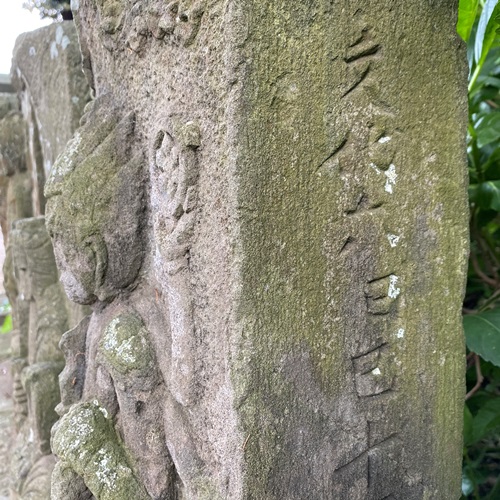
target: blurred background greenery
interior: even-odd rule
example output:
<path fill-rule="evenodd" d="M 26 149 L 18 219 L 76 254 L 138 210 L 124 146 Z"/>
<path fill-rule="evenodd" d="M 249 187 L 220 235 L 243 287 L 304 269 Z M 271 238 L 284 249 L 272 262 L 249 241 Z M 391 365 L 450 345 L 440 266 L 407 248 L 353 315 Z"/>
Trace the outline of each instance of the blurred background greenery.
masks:
<path fill-rule="evenodd" d="M 464 460 L 462 490 L 464 499 L 500 499 L 500 359 L 500 10 L 500 2 L 496 0 L 460 0 L 457 31 L 467 44 L 470 73 L 468 90 L 469 98 L 468 151 L 471 248 L 467 288 L 464 304 L 464 325 L 467 347 L 467 393 L 464 411 Z"/>

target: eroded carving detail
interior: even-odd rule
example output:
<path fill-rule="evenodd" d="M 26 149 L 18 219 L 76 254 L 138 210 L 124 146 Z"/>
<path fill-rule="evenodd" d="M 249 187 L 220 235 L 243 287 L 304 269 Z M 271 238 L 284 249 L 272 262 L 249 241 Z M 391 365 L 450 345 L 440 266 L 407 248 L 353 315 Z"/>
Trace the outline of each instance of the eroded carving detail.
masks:
<path fill-rule="evenodd" d="M 53 241 L 55 255 L 61 275 L 61 281 L 69 298 L 80 304 L 93 304 L 96 300 L 109 301 L 120 291 L 131 285 L 136 277 L 142 262 L 143 252 L 142 227 L 142 213 L 144 209 L 144 188 L 143 155 L 132 150 L 135 120 L 132 112 L 120 118 L 116 106 L 108 95 L 98 99 L 83 117 L 82 126 L 54 166 L 46 186 L 47 208 L 47 226 Z"/>
<path fill-rule="evenodd" d="M 55 471 L 61 480 L 62 472 L 70 468 L 83 479 L 86 485 L 96 498 L 103 498 L 116 499 L 129 497 L 140 500 L 146 500 L 150 498 L 141 483 L 137 479 L 106 410 L 96 402 L 75 404 L 55 426 L 52 444 L 54 452 L 61 460 L 61 464 Z M 68 485 L 67 480 L 74 480 L 75 475 L 66 472 L 64 479 L 64 488 L 59 481 L 58 486 L 66 499 L 72 487 Z M 83 486 L 79 483 L 80 493 Z"/>
<path fill-rule="evenodd" d="M 401 292 L 401 288 L 397 287 L 399 281 L 399 277 L 393 274 L 389 274 L 391 275 L 376 279 L 368 282 L 365 288 L 365 293 L 368 313 L 376 315 L 382 315 L 389 314 L 391 307 Z"/>
<path fill-rule="evenodd" d="M 169 359 L 171 376 L 168 381 L 160 370 L 153 340 L 140 315 L 128 301 L 138 283 L 136 279 L 142 260 L 142 227 L 144 200 L 144 163 L 142 154 L 134 152 L 134 116 L 126 113 L 108 96 L 102 96 L 93 103 L 82 120 L 82 126 L 56 164 L 46 187 L 48 226 L 53 238 L 56 257 L 61 270 L 61 281 L 75 302 L 94 304 L 94 314 L 65 335 L 60 343 L 66 358 L 66 367 L 60 377 L 62 403 L 57 407 L 62 420 L 53 428 L 54 449 L 60 460 L 53 477 L 54 499 L 63 498 L 65 490 L 74 491 L 75 499 L 90 492 L 97 498 L 121 499 L 131 495 L 138 498 L 172 498 L 184 487 L 190 492 L 205 469 L 185 428 L 171 428 L 171 419 L 181 423 L 184 417 L 167 389 L 168 385 L 176 398 L 186 404 L 192 393 L 192 357 L 193 325 L 191 297 L 184 294 L 189 276 L 189 254 L 193 229 L 198 167 L 195 150 L 199 145 L 199 129 L 192 123 L 187 123 L 175 133 L 180 139 L 175 159 L 168 145 L 158 149 L 157 159 L 164 175 L 168 208 L 159 231 L 163 236 L 161 250 L 171 287 L 167 292 L 170 313 L 172 353 Z M 81 421 L 86 429 L 77 453 L 71 444 L 75 438 L 73 424 Z M 105 463 L 124 473 L 109 474 L 98 468 Z M 188 327 L 189 338 L 178 338 Z M 155 228 L 162 218 L 157 214 Z M 105 440 L 110 447 L 102 447 Z"/>
<path fill-rule="evenodd" d="M 346 300 L 341 315 L 349 320 L 346 330 L 347 348 L 352 366 L 352 386 L 360 413 L 365 415 L 366 429 L 366 448 L 334 471 L 332 482 L 335 495 L 339 498 L 367 498 L 378 500 L 389 497 L 396 492 L 401 480 L 395 465 L 401 452 L 401 443 L 392 425 L 380 424 L 385 419 L 391 423 L 391 409 L 398 397 L 396 356 L 393 343 L 404 292 L 404 280 L 399 274 L 397 246 L 401 236 L 391 225 L 390 218 L 391 195 L 396 193 L 397 175 L 397 148 L 400 134 L 394 124 L 396 113 L 380 102 L 376 78 L 376 68 L 383 55 L 383 48 L 375 38 L 375 31 L 363 20 L 362 9 L 356 9 L 352 22 L 360 25 L 358 35 L 348 42 L 342 60 L 337 62 L 345 82 L 338 91 L 350 112 L 338 120 L 346 127 L 336 134 L 338 145 L 318 167 L 317 174 L 336 179 L 339 196 L 336 207 L 341 216 L 333 234 L 343 234 L 334 254 L 337 260 L 335 265 L 354 270 L 353 277 L 344 283 Z"/>
<path fill-rule="evenodd" d="M 191 404 L 197 396 L 194 378 L 196 355 L 195 329 L 190 284 L 189 260 L 196 217 L 197 195 L 197 185 L 199 168 L 196 150 L 200 145 L 200 132 L 198 126 L 191 121 L 177 127 L 174 134 L 164 130 L 158 133 L 154 152 L 158 178 L 156 185 L 165 187 L 164 195 L 155 193 L 159 203 L 158 211 L 154 218 L 154 226 L 158 252 L 161 257 L 159 264 L 166 273 L 167 292 L 172 342 L 171 391 L 182 405 Z"/>
<path fill-rule="evenodd" d="M 97 320 L 97 334 L 89 335 L 91 319 L 86 318 L 75 328 L 65 334 L 60 344 L 68 361 L 60 378 L 62 402 L 57 409 L 62 416 L 53 433 L 53 447 L 61 462 L 55 473 L 56 491 L 66 491 L 60 481 L 73 480 L 75 473 L 82 478 L 78 491 L 84 495 L 87 487 L 96 497 L 119 498 L 129 495 L 139 498 L 149 498 L 133 467 L 110 419 L 118 418 L 125 445 L 138 461 L 141 472 L 155 498 L 161 498 L 171 479 L 168 474 L 169 464 L 164 463 L 169 457 L 162 438 L 163 426 L 160 415 L 149 415 L 150 398 L 162 399 L 155 393 L 160 381 L 155 371 L 153 355 L 140 319 L 130 313 L 117 316 L 106 326 Z M 46 188 L 48 217 L 47 224 L 53 238 L 56 256 L 61 272 L 61 280 L 69 296 L 80 304 L 110 301 L 133 284 L 142 262 L 141 215 L 144 207 L 143 192 L 144 163 L 141 154 L 133 152 L 134 115 L 122 112 L 108 95 L 94 101 L 82 120 L 82 126 L 55 165 Z M 149 435 L 155 435 L 158 449 L 152 450 Z M 96 341 L 99 347 L 88 359 L 88 351 Z M 158 469 L 163 470 L 163 480 L 158 480 Z M 86 386 L 89 372 L 91 377 L 90 384 Z M 144 440 L 135 439 L 138 432 Z M 75 448 L 78 436 L 82 442 Z M 138 411 L 139 402 L 145 407 Z"/>
<path fill-rule="evenodd" d="M 367 26 L 362 29 L 359 38 L 352 43 L 346 50 L 343 60 L 346 64 L 346 83 L 342 92 L 342 97 L 345 97 L 358 88 L 367 77 L 371 69 L 371 61 L 376 55 L 380 48 L 379 44 L 374 41 L 371 28 Z"/>
<path fill-rule="evenodd" d="M 90 317 L 86 317 L 75 327 L 64 334 L 60 341 L 60 348 L 65 357 L 65 365 L 63 370 L 59 376 L 59 385 L 61 389 L 61 401 L 56 410 L 60 416 L 64 415 L 69 409 L 71 405 L 76 403 L 81 399 L 83 391 L 86 365 L 86 346 L 87 332 L 89 325 Z"/>
<path fill-rule="evenodd" d="M 186 47 L 194 42 L 199 31 L 201 22 L 205 9 L 205 0 L 191 0 L 164 2 L 157 1 L 153 2 L 138 2 L 127 12 L 127 4 L 122 0 L 105 1 L 99 0 L 97 5 L 100 16 L 100 25 L 103 43 L 106 48 L 111 51 L 125 43 L 128 48 L 134 52 L 140 53 L 152 39 Z"/>
<path fill-rule="evenodd" d="M 384 393 L 392 389 L 395 375 L 393 367 L 392 356 L 386 344 L 370 352 L 353 359 L 355 377 L 356 391 L 359 396 L 372 396 Z"/>

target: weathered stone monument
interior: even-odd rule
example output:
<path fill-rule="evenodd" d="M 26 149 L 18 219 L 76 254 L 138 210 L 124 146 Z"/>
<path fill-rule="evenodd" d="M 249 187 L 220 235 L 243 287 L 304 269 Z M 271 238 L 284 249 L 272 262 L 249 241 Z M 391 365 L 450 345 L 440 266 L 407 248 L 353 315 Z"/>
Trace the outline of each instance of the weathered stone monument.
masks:
<path fill-rule="evenodd" d="M 96 97 L 86 110 L 81 126 L 56 162 L 46 186 L 47 220 L 64 289 L 73 301 L 92 306 L 92 314 L 62 337 L 66 366 L 61 375 L 60 421 L 53 428 L 52 447 L 59 460 L 52 477 L 52 498 L 261 499 L 450 499 L 459 497 L 464 363 L 460 315 L 467 251 L 467 210 L 465 184 L 466 73 L 464 51 L 454 33 L 455 2 L 313 1 L 123 1 L 73 1 L 86 75 Z"/>
<path fill-rule="evenodd" d="M 73 23 L 63 23 L 21 36 L 16 43 L 13 67 L 14 85 L 18 95 L 2 96 L 0 120 L 0 218 L 6 249 L 4 268 L 5 287 L 12 309 L 14 329 L 11 335 L 11 358 L 13 389 L 13 435 L 2 461 L 10 464 L 10 499 L 46 499 L 50 497 L 51 476 L 55 461 L 50 445 L 51 428 L 58 417 L 54 409 L 60 401 L 58 377 L 64 366 L 64 357 L 59 345 L 62 334 L 79 321 L 86 313 L 80 306 L 71 305 L 64 295 L 59 279 L 50 238 L 45 227 L 43 185 L 54 161 L 72 135 L 89 94 L 81 69 L 81 56 Z M 59 58 L 50 47 L 51 40 L 63 52 Z"/>
<path fill-rule="evenodd" d="M 466 77 L 465 51 L 454 32 L 456 1 L 245 0 L 126 1 L 72 0 L 85 74 L 94 97 L 77 124 L 89 95 L 81 78 L 64 71 L 63 97 L 36 81 L 41 68 L 65 61 L 65 68 L 79 66 L 75 37 L 66 23 L 19 40 L 14 67 L 23 114 L 9 117 L 22 129 L 30 154 L 29 166 L 11 170 L 29 175 L 30 217 L 45 214 L 58 268 L 37 264 L 54 262 L 40 216 L 15 222 L 12 232 L 15 301 L 20 347 L 18 406 L 23 403 L 20 444 L 39 451 L 15 471 L 18 498 L 51 500 L 201 499 L 302 499 L 391 500 L 452 499 L 460 497 L 464 355 L 460 316 L 468 245 L 465 155 Z M 83 308 L 68 308 L 59 294 L 58 276 L 68 297 Z M 34 38 L 44 38 L 46 49 L 39 51 Z"/>

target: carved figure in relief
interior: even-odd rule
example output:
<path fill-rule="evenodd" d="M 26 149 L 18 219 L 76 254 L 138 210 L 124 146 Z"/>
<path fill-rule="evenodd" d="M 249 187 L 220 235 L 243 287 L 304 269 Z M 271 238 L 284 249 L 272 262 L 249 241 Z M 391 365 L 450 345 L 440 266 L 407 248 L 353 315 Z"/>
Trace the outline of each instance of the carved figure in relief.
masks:
<path fill-rule="evenodd" d="M 96 498 L 113 499 L 133 498 L 140 500 L 146 500 L 150 498 L 142 484 L 138 481 L 106 409 L 102 407 L 96 402 L 80 403 L 73 406 L 56 425 L 52 442 L 54 453 L 61 459 L 54 472 L 53 481 L 56 485 L 56 491 L 52 493 L 52 498 L 75 500 L 80 499 L 82 495 L 89 496 L 80 480 L 75 484 L 70 484 L 78 477 L 82 479 L 86 486 Z"/>
<path fill-rule="evenodd" d="M 128 7 L 124 0 L 98 0 L 97 4 L 100 20 L 100 26 L 104 45 L 109 51 L 114 50 L 117 46 L 125 43 L 133 52 L 140 52 L 145 46 L 149 39 L 164 40 L 175 45 L 189 46 L 193 43 L 198 33 L 205 8 L 205 0 L 179 0 L 167 2 L 162 1 L 142 2 L 136 2 L 132 8 L 127 11 Z"/>
<path fill-rule="evenodd" d="M 67 314 L 64 307 L 64 298 L 60 287 L 52 248 L 43 217 L 16 220 L 10 233 L 10 242 L 13 252 L 13 267 L 18 293 L 13 303 L 18 327 L 13 339 L 12 348 L 15 359 L 13 367 L 16 430 L 18 431 L 13 452 L 12 468 L 15 481 L 12 485 L 13 495 L 18 495 L 22 498 L 47 498 L 50 487 L 50 477 L 54 463 L 50 448 L 50 430 L 57 417 L 53 409 L 60 399 L 57 378 L 63 364 L 58 342 L 62 334 L 67 328 Z"/>
<path fill-rule="evenodd" d="M 154 219 L 154 228 L 157 244 L 157 251 L 161 257 L 161 266 L 166 271 L 167 293 L 172 339 L 171 390 L 178 401 L 184 405 L 191 404 L 196 397 L 196 389 L 194 385 L 195 357 L 196 352 L 195 329 L 190 288 L 190 276 L 189 263 L 194 227 L 196 219 L 197 187 L 199 169 L 196 149 L 200 146 L 200 132 L 198 126 L 191 121 L 183 125 L 178 125 L 174 133 L 163 130 L 158 133 L 154 149 L 154 159 L 159 179 L 156 185 L 165 187 L 164 194 L 154 193 L 158 206 Z"/>
<path fill-rule="evenodd" d="M 82 120 L 82 126 L 55 165 L 47 185 L 47 225 L 51 234 L 64 288 L 74 301 L 94 305 L 94 314 L 63 336 L 61 343 L 67 365 L 59 378 L 63 399 L 57 409 L 62 418 L 53 428 L 52 443 L 59 460 L 53 476 L 53 499 L 94 497 L 120 500 L 126 497 L 166 499 L 175 498 L 179 480 L 199 475 L 202 466 L 185 432 L 177 429 L 178 436 L 171 435 L 169 418 L 183 419 L 168 391 L 160 369 L 150 333 L 140 315 L 129 302 L 143 258 L 142 226 L 144 206 L 144 160 L 142 154 L 134 152 L 134 116 L 123 112 L 110 96 L 102 96 L 93 103 Z M 193 124 L 184 126 L 183 158 L 178 165 L 179 172 L 169 189 L 171 214 L 166 250 L 169 256 L 168 273 L 181 282 L 189 257 L 189 239 L 193 229 L 191 212 L 194 198 L 192 187 L 198 177 L 193 153 L 199 143 L 199 134 Z M 189 296 L 186 302 L 174 303 L 179 316 L 192 321 Z M 80 426 L 82 435 L 78 448 L 74 448 L 75 426 Z M 180 375 L 179 362 L 172 357 L 172 370 Z M 176 472 L 169 449 L 173 449 L 179 467 Z M 172 345 L 179 345 L 174 339 L 177 330 L 172 326 Z M 178 286 L 172 293 L 182 293 Z M 183 441 L 182 449 L 175 444 Z"/>
<path fill-rule="evenodd" d="M 142 263 L 143 249 L 142 231 L 144 204 L 144 160 L 142 154 L 132 150 L 135 120 L 132 112 L 121 117 L 109 96 L 104 96 L 94 102 L 82 119 L 83 127 L 78 130 L 54 166 L 46 186 L 47 208 L 47 227 L 52 238 L 56 258 L 61 275 L 61 281 L 69 298 L 79 304 L 91 304 L 98 300 L 109 301 L 121 291 L 133 284 Z"/>
<path fill-rule="evenodd" d="M 10 304 L 14 305 L 13 314 L 16 315 L 15 304 L 18 294 L 16 279 L 14 275 L 13 254 L 8 235 L 12 224 L 15 220 L 32 217 L 33 213 L 32 200 L 32 187 L 31 178 L 27 168 L 26 149 L 27 149 L 25 125 L 19 112 L 10 112 L 0 120 L 0 223 L 3 234 L 4 244 L 6 248 L 6 256 L 3 268 L 4 285 Z"/>

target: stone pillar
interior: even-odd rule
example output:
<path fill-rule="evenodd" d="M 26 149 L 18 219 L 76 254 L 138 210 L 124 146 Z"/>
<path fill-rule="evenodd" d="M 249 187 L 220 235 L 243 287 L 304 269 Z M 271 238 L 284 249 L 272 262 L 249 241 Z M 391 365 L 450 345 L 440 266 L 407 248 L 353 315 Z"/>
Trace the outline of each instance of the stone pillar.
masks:
<path fill-rule="evenodd" d="M 73 22 L 69 21 L 51 25 L 19 36 L 16 41 L 11 72 L 13 85 L 17 93 L 25 143 L 23 156 L 25 175 L 30 181 L 31 212 L 35 216 L 43 215 L 45 211 L 44 184 L 56 159 L 61 153 L 77 127 L 85 106 L 90 98 L 90 91 L 81 68 L 81 55 L 76 30 Z M 67 301 L 70 325 L 74 326 L 86 315 L 85 310 Z M 22 198 L 16 195 L 17 204 Z"/>
<path fill-rule="evenodd" d="M 58 376 L 62 369 L 63 354 L 58 347 L 61 336 L 68 328 L 67 314 L 55 264 L 52 246 L 45 225 L 44 217 L 16 220 L 10 233 L 14 272 L 18 293 L 12 304 L 15 315 L 16 332 L 13 337 L 12 348 L 16 438 L 11 457 L 12 491 L 14 498 L 46 499 L 50 493 L 50 477 L 54 463 L 50 447 L 50 430 L 57 417 L 54 408 L 59 403 Z"/>
<path fill-rule="evenodd" d="M 28 167 L 33 183 L 32 197 L 35 215 L 43 215 L 45 203 L 43 192 L 44 183 L 57 157 L 61 152 L 77 127 L 84 108 L 90 97 L 88 88 L 81 67 L 81 58 L 76 31 L 72 21 L 53 24 L 38 30 L 20 35 L 16 41 L 11 72 L 13 85 L 17 91 L 23 116 L 27 126 L 28 142 Z"/>
<path fill-rule="evenodd" d="M 12 307 L 13 325 L 10 362 L 12 369 L 14 410 L 10 423 L 13 428 L 13 438 L 9 446 L 9 456 L 1 459 L 10 464 L 10 494 L 12 499 L 45 500 L 50 497 L 50 478 L 55 461 L 50 449 L 50 430 L 57 417 L 55 407 L 60 401 L 58 377 L 62 370 L 64 357 L 58 345 L 63 333 L 85 316 L 85 309 L 67 301 L 60 284 L 50 238 L 45 228 L 43 185 L 52 165 L 77 127 L 89 94 L 81 68 L 81 59 L 75 29 L 72 23 L 64 23 L 19 36 L 16 45 L 13 64 L 13 80 L 18 94 L 13 99 L 0 95 L 0 221 L 6 246 L 6 258 L 4 268 L 5 289 Z"/>
<path fill-rule="evenodd" d="M 64 288 L 72 300 L 93 306 L 92 316 L 62 339 L 67 363 L 61 379 L 61 418 L 53 430 L 53 448 L 60 460 L 53 476 L 53 500 L 84 497 L 122 500 L 125 491 L 133 491 L 136 498 L 239 499 L 452 499 L 460 495 L 464 352 L 460 316 L 467 258 L 467 216 L 465 152 L 466 78 L 465 51 L 455 34 L 456 2 L 306 1 L 276 0 L 139 2 L 79 0 L 73 2 L 87 78 L 96 95 L 72 141 L 55 164 L 46 187 L 47 219 Z"/>
<path fill-rule="evenodd" d="M 245 440 L 245 491 L 255 498 L 448 499 L 460 497 L 461 439 L 464 390 L 464 345 L 461 324 L 461 306 L 466 276 L 468 241 L 465 146 L 466 108 L 465 50 L 454 33 L 455 1 L 432 2 L 342 1 L 324 2 L 244 2 L 235 19 L 235 36 L 242 44 L 231 136 L 235 142 L 241 291 L 237 311 L 241 336 L 233 367 Z"/>

